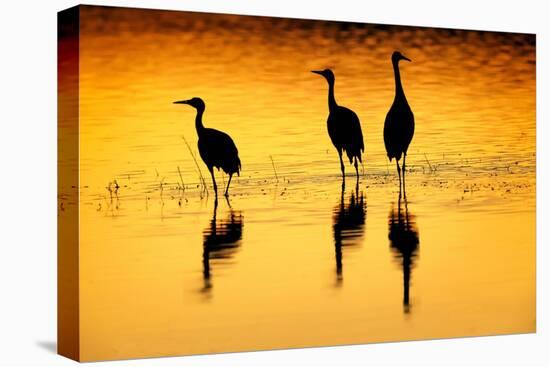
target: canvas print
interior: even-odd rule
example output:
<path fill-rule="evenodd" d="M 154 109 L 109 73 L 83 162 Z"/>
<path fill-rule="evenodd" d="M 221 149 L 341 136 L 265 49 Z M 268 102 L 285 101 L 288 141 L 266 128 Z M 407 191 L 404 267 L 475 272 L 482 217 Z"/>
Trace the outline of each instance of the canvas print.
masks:
<path fill-rule="evenodd" d="M 59 172 L 58 217 L 59 228 L 58 353 L 80 361 L 104 360 L 535 332 L 536 57 L 536 35 L 481 31 L 93 6 L 80 6 L 59 12 L 58 42 Z"/>

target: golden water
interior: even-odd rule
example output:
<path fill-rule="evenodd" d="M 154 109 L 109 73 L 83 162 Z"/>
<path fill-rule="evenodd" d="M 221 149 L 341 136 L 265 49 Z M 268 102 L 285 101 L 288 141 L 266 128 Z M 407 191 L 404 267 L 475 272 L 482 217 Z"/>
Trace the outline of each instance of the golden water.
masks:
<path fill-rule="evenodd" d="M 535 36 L 403 27 L 382 27 L 340 23 L 90 7 L 81 9 L 80 62 L 80 316 L 82 359 L 87 360 L 326 345 L 535 331 Z M 215 211 L 209 175 L 202 161 L 198 162 L 210 190 L 208 197 L 201 191 L 199 175 L 183 136 L 197 155 L 193 108 L 171 102 L 198 96 L 206 101 L 205 125 L 229 133 L 238 146 L 243 172 L 232 181 L 230 205 L 223 199 Z M 341 192 L 338 157 L 326 132 L 327 82 L 309 71 L 329 67 L 335 72 L 337 102 L 354 110 L 361 120 L 366 148 L 359 186 L 356 191 L 352 165 L 345 166 L 349 175 L 345 192 Z M 382 136 L 383 122 L 395 94 L 390 54 L 398 49 L 413 61 L 400 63 L 404 89 L 416 119 L 416 132 L 408 154 L 407 201 L 400 200 L 394 163 L 387 162 Z M 406 275 L 410 273 L 409 302 L 404 302 Z M 228 178 L 216 173 L 220 188 Z"/>

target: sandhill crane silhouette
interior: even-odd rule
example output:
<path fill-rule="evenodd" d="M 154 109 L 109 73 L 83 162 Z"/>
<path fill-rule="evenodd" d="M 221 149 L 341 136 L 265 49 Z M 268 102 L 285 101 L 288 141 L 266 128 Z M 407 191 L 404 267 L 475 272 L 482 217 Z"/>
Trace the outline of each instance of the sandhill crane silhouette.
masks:
<path fill-rule="evenodd" d="M 411 272 L 415 264 L 414 261 L 417 255 L 419 243 L 419 235 L 416 223 L 415 216 L 409 213 L 407 200 L 404 196 L 404 210 L 401 203 L 401 195 L 399 195 L 397 209 L 393 204 L 389 216 L 389 232 L 388 237 L 390 241 L 390 247 L 396 260 L 398 260 L 403 272 L 403 304 L 404 312 L 407 313 L 410 311 L 410 305 L 409 296 Z"/>
<path fill-rule="evenodd" d="M 232 258 L 239 248 L 242 237 L 243 223 L 243 214 L 239 211 L 235 211 L 230 207 L 230 211 L 226 217 L 222 219 L 217 220 L 217 205 L 215 204 L 212 218 L 208 227 L 203 232 L 203 274 L 204 286 L 202 291 L 208 291 L 212 288 L 211 277 L 211 262 L 215 261 L 227 263 Z"/>
<path fill-rule="evenodd" d="M 405 96 L 401 80 L 399 66 L 399 60 L 412 61 L 399 52 L 395 51 L 391 57 L 393 66 L 395 82 L 395 95 L 394 100 L 385 120 L 384 129 L 384 142 L 388 157 L 390 161 L 395 157 L 397 170 L 399 178 L 400 190 L 403 182 L 403 191 L 405 191 L 405 171 L 407 151 L 413 137 L 415 127 L 414 116 Z M 401 171 L 399 165 L 399 161 L 403 155 L 403 163 L 402 167 L 403 181 L 401 179 Z"/>
<path fill-rule="evenodd" d="M 352 191 L 348 203 L 344 203 L 344 191 L 342 188 L 339 204 L 334 208 L 333 225 L 333 230 L 335 249 L 336 270 L 337 284 L 340 285 L 343 280 L 342 248 L 357 246 L 360 242 L 364 234 L 364 230 L 366 218 L 366 204 L 363 193 L 359 191 L 358 185 L 356 185 L 355 191 Z"/>
<path fill-rule="evenodd" d="M 173 102 L 175 104 L 186 104 L 195 108 L 197 112 L 196 115 L 195 124 L 198 136 L 198 147 L 200 155 L 207 167 L 211 175 L 217 203 L 217 186 L 213 170 L 213 168 L 221 169 L 230 176 L 225 191 L 225 196 L 227 197 L 230 184 L 233 174 L 240 175 L 241 163 L 237 148 L 231 137 L 227 134 L 218 130 L 204 127 L 202 119 L 205 109 L 205 103 L 201 98 L 195 97 L 189 100 L 184 100 Z"/>
<path fill-rule="evenodd" d="M 329 86 L 328 93 L 329 117 L 328 115 L 327 125 L 329 136 L 338 153 L 341 165 L 342 179 L 342 185 L 345 186 L 345 170 L 342 155 L 345 150 L 350 162 L 354 164 L 356 171 L 357 183 L 359 179 L 358 168 L 358 161 L 362 162 L 361 154 L 364 150 L 363 136 L 359 119 L 355 112 L 347 108 L 337 104 L 334 94 L 335 77 L 333 72 L 329 69 L 318 71 L 311 71 L 322 76 L 327 80 Z"/>

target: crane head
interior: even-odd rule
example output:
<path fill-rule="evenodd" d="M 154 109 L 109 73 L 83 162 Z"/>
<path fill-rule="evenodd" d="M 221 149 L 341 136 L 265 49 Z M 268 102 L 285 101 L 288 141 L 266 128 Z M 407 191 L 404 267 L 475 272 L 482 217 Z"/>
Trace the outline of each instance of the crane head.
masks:
<path fill-rule="evenodd" d="M 394 51 L 392 55 L 392 61 L 393 63 L 397 63 L 401 60 L 405 60 L 411 62 L 411 60 L 402 54 L 398 51 Z"/>
<path fill-rule="evenodd" d="M 329 69 L 325 69 L 323 70 L 313 70 L 312 73 L 315 73 L 324 76 L 326 80 L 330 83 L 334 82 L 335 78 L 334 73 Z"/>
<path fill-rule="evenodd" d="M 193 97 L 192 99 L 186 100 L 176 101 L 172 103 L 177 104 L 186 104 L 191 106 L 198 110 L 204 110 L 205 108 L 205 104 L 203 100 L 201 98 L 197 97 Z"/>

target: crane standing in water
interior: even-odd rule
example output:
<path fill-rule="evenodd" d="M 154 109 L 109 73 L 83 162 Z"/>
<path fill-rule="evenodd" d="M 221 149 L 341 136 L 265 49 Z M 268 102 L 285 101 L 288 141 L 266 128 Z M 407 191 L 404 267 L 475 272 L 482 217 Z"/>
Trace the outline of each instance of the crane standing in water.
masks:
<path fill-rule="evenodd" d="M 209 128 L 205 128 L 202 121 L 202 117 L 205 110 L 205 103 L 201 98 L 195 97 L 189 100 L 176 101 L 174 104 L 186 104 L 194 107 L 197 111 L 195 122 L 197 133 L 199 138 L 198 143 L 199 154 L 206 165 L 211 175 L 217 203 L 217 186 L 214 175 L 213 168 L 222 169 L 225 173 L 229 175 L 229 178 L 225 192 L 225 196 L 228 197 L 228 193 L 229 187 L 233 174 L 240 175 L 241 166 L 241 162 L 239 158 L 237 148 L 231 137 L 227 134 L 218 130 Z"/>
<path fill-rule="evenodd" d="M 401 171 L 399 165 L 399 161 L 403 154 L 402 174 L 403 172 L 403 191 L 405 191 L 405 167 L 407 151 L 414 134 L 415 125 L 414 116 L 405 96 L 402 85 L 399 68 L 399 60 L 412 61 L 399 52 L 395 51 L 392 55 L 392 62 L 394 71 L 395 83 L 395 97 L 392 105 L 386 117 L 384 127 L 384 141 L 387 154 L 390 161 L 395 157 L 401 192 Z"/>
<path fill-rule="evenodd" d="M 312 72 L 323 76 L 327 81 L 329 85 L 328 96 L 329 114 L 327 122 L 327 126 L 329 135 L 333 144 L 337 150 L 340 160 L 342 176 L 342 186 L 345 186 L 345 171 L 342 156 L 344 150 L 349 158 L 350 164 L 354 164 L 356 172 L 357 183 L 359 179 L 358 168 L 358 161 L 362 162 L 361 154 L 364 150 L 363 136 L 359 119 L 355 112 L 345 107 L 338 105 L 335 100 L 334 91 L 335 77 L 333 73 L 329 68 L 321 71 L 312 71 Z"/>

